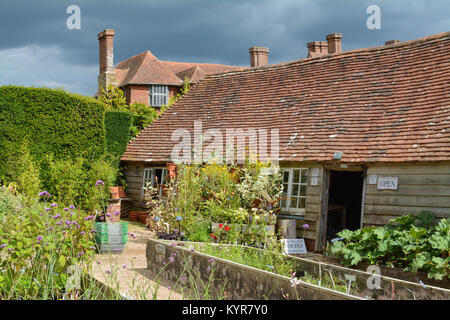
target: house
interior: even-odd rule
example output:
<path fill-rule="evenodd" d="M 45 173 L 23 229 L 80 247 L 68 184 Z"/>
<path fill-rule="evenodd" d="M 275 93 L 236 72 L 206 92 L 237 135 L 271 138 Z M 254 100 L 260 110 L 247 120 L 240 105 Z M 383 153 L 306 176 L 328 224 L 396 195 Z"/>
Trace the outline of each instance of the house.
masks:
<path fill-rule="evenodd" d="M 201 122 L 203 134 L 212 128 L 224 133 L 227 128 L 241 129 L 240 134 L 245 135 L 251 129 L 266 129 L 278 133 L 268 139 L 267 144 L 278 137 L 279 141 L 277 159 L 283 171 L 284 194 L 292 199 L 282 204 L 283 217 L 296 222 L 298 236 L 303 236 L 302 224 L 308 223 L 310 227 L 305 234 L 308 249 L 322 250 L 325 243 L 343 228 L 355 229 L 370 225 L 384 225 L 392 218 L 425 210 L 435 213 L 439 218 L 450 217 L 450 31 L 411 41 L 389 41 L 382 46 L 346 51 L 341 50 L 341 34 L 327 35 L 327 43 L 317 41 L 308 44 L 308 57 L 290 62 L 216 74 L 205 77 L 179 101 L 131 142 L 121 160 L 125 166 L 125 176 L 128 184 L 127 193 L 133 197 L 137 206 L 141 200 L 143 185 L 157 175 L 161 176 L 167 162 L 172 162 L 172 152 L 179 143 L 179 139 L 173 139 L 174 132 L 185 132 L 190 140 L 195 138 L 195 125 Z"/>
<path fill-rule="evenodd" d="M 110 85 L 121 88 L 123 91 L 128 104 L 139 102 L 154 107 L 158 109 L 162 106 L 168 104 L 170 98 L 177 94 L 183 86 L 185 77 L 189 78 L 189 83 L 193 85 L 203 78 L 208 75 L 234 70 L 242 70 L 246 67 L 233 66 L 205 63 L 190 63 L 166 61 L 162 61 L 158 59 L 148 50 L 119 63 L 114 67 L 113 56 L 114 58 L 114 50 L 113 46 L 115 31 L 112 29 L 107 29 L 98 34 L 99 48 L 99 65 L 98 88 L 97 95 L 102 93 L 102 88 L 106 88 Z"/>

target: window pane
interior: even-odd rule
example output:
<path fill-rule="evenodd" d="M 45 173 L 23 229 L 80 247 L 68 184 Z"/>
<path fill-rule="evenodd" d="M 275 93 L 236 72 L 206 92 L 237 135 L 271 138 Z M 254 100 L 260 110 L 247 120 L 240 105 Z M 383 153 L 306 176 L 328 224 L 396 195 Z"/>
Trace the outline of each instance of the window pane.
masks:
<path fill-rule="evenodd" d="M 306 196 L 306 185 L 301 185 L 300 188 L 300 196 Z"/>
<path fill-rule="evenodd" d="M 293 170 L 293 183 L 299 183 L 299 180 L 300 170 Z"/>
<path fill-rule="evenodd" d="M 281 202 L 281 207 L 284 208 L 286 207 L 286 199 L 283 199 Z"/>
<path fill-rule="evenodd" d="M 307 172 L 309 171 L 305 170 L 302 170 L 301 173 L 301 183 L 307 183 Z"/>
<path fill-rule="evenodd" d="M 283 174 L 283 183 L 288 183 L 289 179 L 289 171 L 284 171 Z"/>
<path fill-rule="evenodd" d="M 303 208 L 304 210 L 306 202 L 306 198 L 300 198 L 299 201 L 299 208 Z"/>
<path fill-rule="evenodd" d="M 298 196 L 299 194 L 299 185 L 293 185 L 292 188 L 292 196 Z"/>
<path fill-rule="evenodd" d="M 297 198 L 291 198 L 291 202 L 290 207 L 293 208 L 297 208 L 297 203 L 298 205 Z"/>

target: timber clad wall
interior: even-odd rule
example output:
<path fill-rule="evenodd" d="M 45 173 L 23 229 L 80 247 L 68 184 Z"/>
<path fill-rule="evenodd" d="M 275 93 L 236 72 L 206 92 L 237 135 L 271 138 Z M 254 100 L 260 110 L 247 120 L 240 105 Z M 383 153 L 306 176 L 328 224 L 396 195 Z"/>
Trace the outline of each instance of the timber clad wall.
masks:
<path fill-rule="evenodd" d="M 439 218 L 450 218 L 450 163 L 444 164 L 430 164 L 378 166 L 368 167 L 367 172 L 367 177 L 371 175 L 394 177 L 398 177 L 398 190 L 378 190 L 376 184 L 368 184 L 367 178 L 366 186 L 363 225 L 384 225 L 388 223 L 389 219 L 411 213 L 417 213 L 424 210 L 433 212 Z"/>
<path fill-rule="evenodd" d="M 144 169 L 144 164 L 126 162 L 124 172 L 125 180 L 127 185 L 126 188 L 126 192 L 127 196 L 133 198 L 133 207 L 140 207 L 140 202 L 144 200 L 141 198 L 142 192 L 143 175 Z"/>

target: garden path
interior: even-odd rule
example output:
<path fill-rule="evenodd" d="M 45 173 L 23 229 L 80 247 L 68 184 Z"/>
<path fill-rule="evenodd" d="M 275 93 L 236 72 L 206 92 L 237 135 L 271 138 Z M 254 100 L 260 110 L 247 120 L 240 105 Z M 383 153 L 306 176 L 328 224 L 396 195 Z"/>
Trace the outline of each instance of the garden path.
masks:
<path fill-rule="evenodd" d="M 124 296 L 130 299 L 141 300 L 182 300 L 182 295 L 172 290 L 169 285 L 163 281 L 154 282 L 151 272 L 147 270 L 146 251 L 146 247 L 147 239 L 155 237 L 154 233 L 137 222 L 129 222 L 128 231 L 134 234 L 137 238 L 128 237 L 128 242 L 123 253 L 119 254 L 97 254 L 94 261 L 92 275 L 98 280 L 112 288 L 117 290 Z"/>

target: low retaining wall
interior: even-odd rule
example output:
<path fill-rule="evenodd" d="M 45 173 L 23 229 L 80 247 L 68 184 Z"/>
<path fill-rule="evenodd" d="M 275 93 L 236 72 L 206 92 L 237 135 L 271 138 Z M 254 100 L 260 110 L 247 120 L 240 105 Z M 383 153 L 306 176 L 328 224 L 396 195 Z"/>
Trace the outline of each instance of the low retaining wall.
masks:
<path fill-rule="evenodd" d="M 249 299 L 258 300 L 268 299 L 275 300 L 290 299 L 319 300 L 357 300 L 362 298 L 318 286 L 301 281 L 297 286 L 291 287 L 290 278 L 216 257 L 190 250 L 185 242 L 183 246 L 174 246 L 168 242 L 151 239 L 147 243 L 146 253 L 147 259 L 147 269 L 175 283 L 190 273 L 194 275 L 196 285 L 202 292 L 202 283 L 208 283 L 210 277 L 214 279 L 209 287 L 210 293 L 213 297 L 222 297 L 222 291 L 227 299 L 245 300 Z M 190 281 L 186 280 L 182 285 L 190 287 Z M 211 277 L 209 268 L 215 271 Z M 175 261 L 170 262 L 171 258 Z"/>

